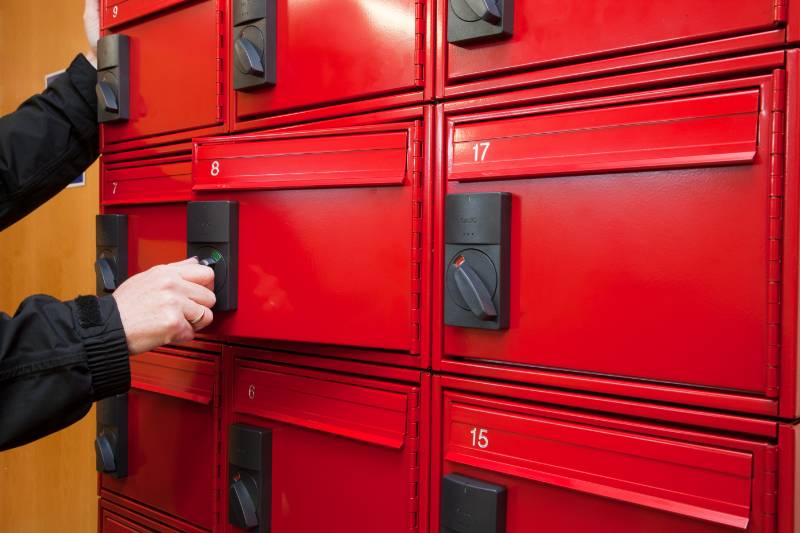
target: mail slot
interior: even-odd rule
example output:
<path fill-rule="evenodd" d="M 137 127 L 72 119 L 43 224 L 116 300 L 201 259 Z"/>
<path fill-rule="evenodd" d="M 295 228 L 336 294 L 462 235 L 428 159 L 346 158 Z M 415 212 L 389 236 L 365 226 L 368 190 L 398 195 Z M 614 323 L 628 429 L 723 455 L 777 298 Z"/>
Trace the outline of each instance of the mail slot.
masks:
<path fill-rule="evenodd" d="M 794 456 L 794 443 L 731 437 L 620 417 L 498 397 L 504 387 L 467 383 L 466 389 L 480 388 L 486 395 L 447 386 L 441 396 L 441 439 L 433 446 L 441 461 L 441 472 L 433 472 L 434 491 L 432 529 L 460 533 L 518 533 L 530 531 L 532 523 L 542 531 L 582 532 L 586 531 L 653 532 L 689 531 L 693 533 L 725 531 L 767 532 L 777 530 L 776 501 L 786 501 L 794 491 L 791 485 L 778 487 L 775 478 L 781 452 L 785 450 L 790 461 Z M 484 521 L 487 509 L 501 520 Z"/>
<path fill-rule="evenodd" d="M 109 206 L 131 204 L 147 204 L 177 202 L 184 202 L 191 199 L 191 160 L 186 156 L 177 156 L 173 155 L 142 160 L 115 162 L 103 162 L 101 196 L 102 205 Z"/>
<path fill-rule="evenodd" d="M 613 57 L 617 69 L 625 63 L 619 56 L 665 49 L 689 43 L 717 40 L 775 30 L 771 41 L 776 47 L 784 42 L 783 29 L 789 19 L 787 3 L 768 0 L 737 2 L 735 10 L 727 0 L 696 2 L 689 0 L 657 0 L 649 2 L 609 0 L 587 2 L 576 0 L 553 1 L 549 0 L 522 1 L 500 0 L 438 0 L 439 40 L 443 47 L 442 57 L 438 64 L 442 70 L 443 91 L 450 96 L 450 87 L 461 93 L 472 90 L 497 90 L 498 80 L 488 82 L 487 78 L 507 78 L 507 84 L 538 83 L 536 70 Z M 732 40 L 717 44 L 712 53 L 742 45 Z M 585 66 L 587 73 L 601 67 Z M 581 69 L 573 68 L 573 75 Z"/>
<path fill-rule="evenodd" d="M 126 117 L 102 125 L 102 140 L 104 153 L 189 139 L 193 136 L 221 131 L 224 120 L 224 98 L 222 92 L 222 26 L 216 0 L 177 3 L 139 0 L 128 0 L 119 4 L 107 5 L 103 22 L 108 26 L 115 8 L 118 12 L 133 9 L 130 16 L 124 14 L 118 15 L 129 22 L 114 25 L 106 34 L 118 34 L 126 37 L 128 53 L 128 87 L 130 99 Z M 146 14 L 168 5 L 174 6 L 144 18 L 137 18 L 137 14 Z"/>
<path fill-rule="evenodd" d="M 168 350 L 139 355 L 131 359 L 132 388 L 128 396 L 128 476 L 120 479 L 102 474 L 100 483 L 101 491 L 109 491 L 209 530 L 214 524 L 214 489 L 218 463 L 216 422 L 219 393 L 216 356 L 197 353 Z"/>
<path fill-rule="evenodd" d="M 228 84 L 237 129 L 252 128 L 251 121 L 283 115 L 283 123 L 298 121 L 287 116 L 305 112 L 327 116 L 339 116 L 419 101 L 426 84 L 432 82 L 429 54 L 433 50 L 431 37 L 434 4 L 412 0 L 295 2 L 287 0 L 237 0 L 229 21 L 231 66 Z"/>
<path fill-rule="evenodd" d="M 418 123 L 345 128 L 315 132 L 269 133 L 196 140 L 193 165 L 194 190 L 199 200 L 235 200 L 239 211 L 238 304 L 236 311 L 219 316 L 212 331 L 242 338 L 348 346 L 416 354 L 420 352 L 420 308 L 422 304 L 422 170 Z"/>
<path fill-rule="evenodd" d="M 426 389 L 412 385 L 242 360 L 235 362 L 232 396 L 233 423 L 231 430 L 240 433 L 244 427 L 271 439 L 271 465 L 259 460 L 260 468 L 271 470 L 271 487 L 261 487 L 250 494 L 270 499 L 257 505 L 248 504 L 246 508 L 262 510 L 262 514 L 251 517 L 252 531 L 304 532 L 329 530 L 356 532 L 380 531 L 400 533 L 415 529 L 425 522 L 426 473 L 422 467 L 426 429 L 419 404 Z M 230 524 L 228 515 L 226 531 L 243 531 Z"/>
<path fill-rule="evenodd" d="M 782 241 L 784 71 L 731 81 L 580 102 L 537 106 L 471 115 L 451 115 L 446 122 L 446 187 L 448 203 L 451 196 L 503 193 L 511 196 L 510 223 L 509 327 L 503 331 L 444 325 L 444 357 L 452 371 L 463 361 L 526 372 L 581 372 L 599 379 L 634 378 L 657 384 L 701 387 L 769 399 L 777 397 L 779 302 L 790 297 L 781 295 L 781 249 L 795 244 Z M 442 257 L 441 298 L 452 298 Z M 477 218 L 479 225 L 498 223 Z"/>
<path fill-rule="evenodd" d="M 99 533 L 203 533 L 206 531 L 171 517 L 137 505 L 132 505 L 133 509 L 120 505 L 120 501 L 116 498 L 112 500 L 103 498 L 99 502 L 98 510 L 99 520 Z"/>

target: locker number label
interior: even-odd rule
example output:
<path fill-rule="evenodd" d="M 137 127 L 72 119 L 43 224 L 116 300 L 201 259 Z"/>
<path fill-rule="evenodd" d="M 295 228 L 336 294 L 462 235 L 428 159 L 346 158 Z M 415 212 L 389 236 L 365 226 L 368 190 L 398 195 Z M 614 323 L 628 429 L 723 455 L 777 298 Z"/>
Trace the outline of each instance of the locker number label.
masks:
<path fill-rule="evenodd" d="M 255 399 L 256 393 L 256 388 L 254 384 L 250 384 L 248 388 L 248 398 L 251 400 Z"/>
<path fill-rule="evenodd" d="M 487 429 L 474 427 L 470 431 L 472 438 L 472 446 L 484 449 L 489 446 L 488 431 Z"/>
<path fill-rule="evenodd" d="M 211 176 L 215 177 L 219 175 L 220 171 L 220 164 L 218 160 L 214 160 L 211 165 L 211 172 L 210 170 Z"/>
<path fill-rule="evenodd" d="M 492 142 L 487 141 L 473 144 L 474 160 L 476 162 L 484 161 L 491 143 Z"/>
<path fill-rule="evenodd" d="M 117 19 L 119 11 L 119 7 L 118 5 L 114 5 L 112 9 L 112 17 Z"/>

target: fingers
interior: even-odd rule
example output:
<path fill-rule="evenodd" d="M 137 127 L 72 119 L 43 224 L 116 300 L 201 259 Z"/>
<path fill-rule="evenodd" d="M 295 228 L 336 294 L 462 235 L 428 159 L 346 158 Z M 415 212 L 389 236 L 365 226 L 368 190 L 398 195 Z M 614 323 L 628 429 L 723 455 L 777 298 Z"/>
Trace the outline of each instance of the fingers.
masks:
<path fill-rule="evenodd" d="M 211 324 L 213 320 L 213 314 L 210 309 L 191 300 L 187 300 L 184 310 L 184 314 L 186 321 L 193 330 L 193 332 L 201 330 Z"/>
<path fill-rule="evenodd" d="M 214 270 L 210 267 L 198 264 L 184 263 L 180 263 L 171 265 L 184 280 L 198 284 L 208 288 L 213 287 L 214 279 Z"/>
<path fill-rule="evenodd" d="M 184 280 L 180 280 L 177 285 L 176 288 L 179 292 L 188 298 L 201 305 L 208 308 L 212 308 L 216 302 L 216 297 L 213 291 L 206 287 Z"/>

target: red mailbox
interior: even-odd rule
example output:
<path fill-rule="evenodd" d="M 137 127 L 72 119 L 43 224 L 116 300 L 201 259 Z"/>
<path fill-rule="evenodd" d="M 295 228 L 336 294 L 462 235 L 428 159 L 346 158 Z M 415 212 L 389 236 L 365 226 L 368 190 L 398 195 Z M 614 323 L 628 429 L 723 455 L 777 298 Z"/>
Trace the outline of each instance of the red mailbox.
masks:
<path fill-rule="evenodd" d="M 395 376 L 402 371 L 406 383 L 254 361 L 249 358 L 269 358 L 269 354 L 248 350 L 232 349 L 226 353 L 231 413 L 226 424 L 229 489 L 226 493 L 225 531 L 242 531 L 235 526 L 235 509 L 259 509 L 246 524 L 254 531 L 282 531 L 288 533 L 323 531 L 350 533 L 427 531 L 428 377 L 412 370 L 385 370 Z M 252 442 L 236 438 L 243 432 L 260 435 L 260 445 L 250 451 Z M 255 472 L 251 453 L 255 453 L 260 462 Z M 244 483 L 245 490 L 234 490 L 239 483 Z M 296 364 L 308 363 L 296 357 Z M 251 465 L 244 472 L 243 463 Z M 380 368 L 370 371 L 380 374 Z"/>
<path fill-rule="evenodd" d="M 223 132 L 226 104 L 223 91 L 224 43 L 223 39 L 224 21 L 223 0 L 180 1 L 174 0 L 126 0 L 119 2 L 106 2 L 102 19 L 104 35 L 117 34 L 128 37 L 128 79 L 109 78 L 112 85 L 121 84 L 128 88 L 129 100 L 129 117 L 102 124 L 102 145 L 105 153 L 190 139 L 194 136 Z M 99 65 L 102 74 L 106 59 L 100 52 Z"/>
<path fill-rule="evenodd" d="M 796 234 L 796 175 L 784 175 L 786 136 L 786 72 L 780 53 L 742 59 L 742 64 L 763 63 L 762 73 L 697 84 L 681 84 L 681 77 L 699 75 L 700 68 L 641 75 L 672 83 L 667 89 L 633 91 L 624 87 L 637 77 L 582 82 L 553 89 L 562 93 L 583 92 L 585 98 L 538 105 L 521 105 L 536 92 L 480 100 L 444 105 L 441 186 L 450 212 L 441 219 L 443 244 L 436 277 L 444 309 L 442 370 L 564 385 L 774 415 L 779 412 L 794 418 L 794 309 L 796 305 L 796 241 L 785 237 Z M 489 192 L 510 194 L 509 267 L 504 271 L 468 251 L 478 248 L 457 223 L 461 212 L 450 203 Z M 463 306 L 467 315 L 482 313 L 463 304 L 469 299 L 453 276 L 460 258 L 479 272 L 497 307 L 507 297 L 509 328 L 496 330 L 452 320 L 447 307 Z M 478 220 L 471 232 L 500 221 L 497 214 Z M 705 72 L 723 76 L 724 62 L 705 65 Z M 590 87 L 596 91 L 615 89 L 613 96 L 590 97 Z M 795 95 L 795 83 L 789 82 L 788 92 Z"/>
<path fill-rule="evenodd" d="M 215 494 L 218 470 L 218 448 L 219 388 L 218 355 L 162 348 L 161 351 L 139 355 L 131 359 L 132 387 L 127 400 L 127 476 L 100 475 L 100 496 L 110 493 L 152 508 L 206 530 L 211 530 L 215 524 L 217 504 Z"/>
<path fill-rule="evenodd" d="M 225 336 L 274 343 L 304 343 L 301 351 L 310 350 L 308 344 L 359 348 L 345 350 L 348 357 L 358 352 L 370 360 L 420 366 L 428 364 L 423 318 L 427 308 L 423 276 L 429 260 L 424 252 L 427 174 L 423 155 L 426 121 L 414 120 L 335 128 L 309 127 L 305 129 L 196 140 L 193 167 L 195 195 L 199 200 L 229 200 L 237 202 L 239 231 L 238 308 L 220 315 L 211 329 Z"/>
<path fill-rule="evenodd" d="M 793 531 L 796 508 L 794 481 L 779 474 L 785 469 L 792 470 L 797 453 L 796 426 L 707 413 L 665 409 L 660 406 L 567 394 L 550 390 L 497 385 L 444 376 L 435 391 L 434 425 L 441 432 L 435 437 L 431 528 L 463 526 L 491 519 L 491 527 L 483 522 L 481 531 L 507 533 L 530 531 L 532 525 L 544 531 L 687 532 L 746 531 L 750 532 Z M 735 438 L 722 432 L 733 427 L 755 433 Z M 650 418 L 646 423 L 635 417 L 646 412 Z"/>
<path fill-rule="evenodd" d="M 437 0 L 438 53 L 437 58 L 437 97 L 448 97 L 527 85 L 538 85 L 559 79 L 591 76 L 602 73 L 641 68 L 645 65 L 679 63 L 690 59 L 785 45 L 786 26 L 790 18 L 787 3 L 770 0 L 756 0 L 737 3 L 735 10 L 724 0 L 700 2 L 659 0 L 647 2 L 610 0 L 587 2 L 571 0 L 492 0 L 485 2 L 468 2 L 464 0 Z M 476 5 L 485 8 L 476 13 Z"/>
<path fill-rule="evenodd" d="M 389 0 L 378 2 L 351 0 L 332 2 L 292 2 L 288 0 L 237 0 L 231 13 L 230 30 L 231 63 L 229 84 L 233 125 L 236 130 L 299 122 L 421 102 L 433 96 L 433 24 L 435 7 L 433 3 L 419 0 Z"/>

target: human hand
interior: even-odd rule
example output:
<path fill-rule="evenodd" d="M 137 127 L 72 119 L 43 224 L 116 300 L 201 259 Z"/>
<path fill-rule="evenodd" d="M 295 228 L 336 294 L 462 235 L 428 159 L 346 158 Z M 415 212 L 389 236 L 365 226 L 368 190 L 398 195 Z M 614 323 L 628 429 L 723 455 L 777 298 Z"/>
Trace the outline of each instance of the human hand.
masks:
<path fill-rule="evenodd" d="M 196 257 L 180 262 L 157 266 L 132 277 L 120 285 L 112 294 L 117 304 L 126 336 L 129 350 L 132 355 L 147 351 L 165 344 L 185 342 L 193 339 L 196 332 L 209 325 L 214 320 L 210 308 L 217 302 L 213 291 L 214 273 L 212 268 L 198 264 Z"/>
<path fill-rule="evenodd" d="M 85 0 L 85 4 L 83 16 L 84 27 L 87 40 L 90 46 L 90 51 L 85 54 L 88 60 L 96 67 L 97 63 L 96 55 L 97 51 L 97 42 L 99 39 L 100 28 L 98 0 Z"/>

